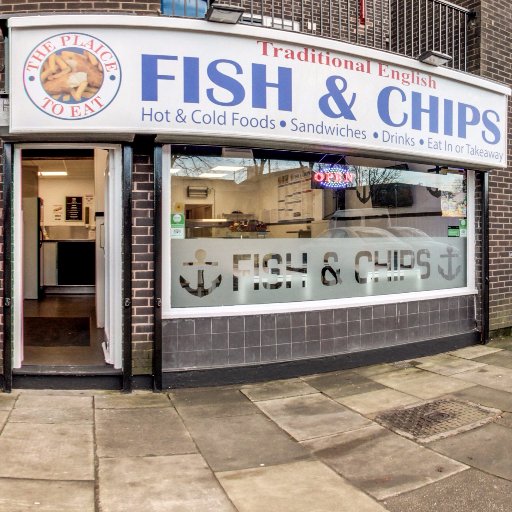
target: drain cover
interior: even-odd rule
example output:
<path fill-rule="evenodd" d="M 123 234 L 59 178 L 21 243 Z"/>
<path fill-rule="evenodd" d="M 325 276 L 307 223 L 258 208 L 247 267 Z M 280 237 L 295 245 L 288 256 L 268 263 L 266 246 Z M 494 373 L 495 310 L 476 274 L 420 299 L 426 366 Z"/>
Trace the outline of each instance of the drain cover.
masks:
<path fill-rule="evenodd" d="M 400 409 L 395 409 L 381 413 L 374 419 L 384 426 L 406 437 L 415 439 L 421 442 L 428 442 L 477 427 L 493 420 L 501 411 L 485 407 L 474 403 L 455 400 L 439 399 L 416 406 L 410 406 Z"/>

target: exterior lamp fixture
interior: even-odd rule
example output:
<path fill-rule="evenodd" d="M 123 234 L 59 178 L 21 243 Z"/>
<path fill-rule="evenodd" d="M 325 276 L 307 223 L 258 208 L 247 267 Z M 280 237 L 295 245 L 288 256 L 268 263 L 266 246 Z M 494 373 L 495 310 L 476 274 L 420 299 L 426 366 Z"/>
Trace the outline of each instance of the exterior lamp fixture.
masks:
<path fill-rule="evenodd" d="M 450 63 L 452 60 L 452 56 L 443 53 L 435 50 L 427 50 L 421 54 L 418 58 L 419 61 L 428 64 L 435 66 L 441 66 Z"/>
<path fill-rule="evenodd" d="M 205 15 L 205 19 L 208 21 L 224 23 L 231 24 L 237 24 L 240 20 L 245 10 L 244 8 L 238 6 L 234 6 L 212 2 Z"/>

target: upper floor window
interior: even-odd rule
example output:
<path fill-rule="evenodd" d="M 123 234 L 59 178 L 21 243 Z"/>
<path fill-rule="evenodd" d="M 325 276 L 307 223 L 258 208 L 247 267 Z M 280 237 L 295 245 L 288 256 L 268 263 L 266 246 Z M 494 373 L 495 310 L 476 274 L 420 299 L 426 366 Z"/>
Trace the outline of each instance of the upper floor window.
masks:
<path fill-rule="evenodd" d="M 208 5 L 207 0 L 162 0 L 161 4 L 162 8 L 162 13 L 166 15 L 181 17 L 204 18 Z"/>

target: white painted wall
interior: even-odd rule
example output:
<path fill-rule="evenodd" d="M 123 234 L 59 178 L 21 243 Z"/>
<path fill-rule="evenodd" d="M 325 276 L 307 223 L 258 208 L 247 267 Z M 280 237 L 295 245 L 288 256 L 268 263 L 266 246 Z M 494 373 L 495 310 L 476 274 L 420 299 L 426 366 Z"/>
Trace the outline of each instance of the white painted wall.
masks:
<path fill-rule="evenodd" d="M 94 179 L 74 179 L 65 177 L 59 178 L 55 177 L 51 178 L 39 178 L 39 195 L 44 201 L 44 226 L 71 225 L 75 225 L 82 226 L 86 224 L 82 221 L 65 221 L 65 204 L 66 196 L 82 196 L 83 198 L 84 209 L 86 204 L 85 197 L 87 195 L 95 196 L 95 188 Z M 61 221 L 54 221 L 53 210 L 56 204 L 63 207 Z M 90 222 L 94 223 L 94 201 L 91 205 L 91 211 Z"/>

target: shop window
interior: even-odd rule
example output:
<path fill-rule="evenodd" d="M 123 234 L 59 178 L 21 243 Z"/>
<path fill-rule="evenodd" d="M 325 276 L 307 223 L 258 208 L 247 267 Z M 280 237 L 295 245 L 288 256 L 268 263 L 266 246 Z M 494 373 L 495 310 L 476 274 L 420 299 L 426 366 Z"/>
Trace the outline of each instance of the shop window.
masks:
<path fill-rule="evenodd" d="M 204 18 L 208 5 L 207 0 L 162 0 L 161 5 L 162 13 L 165 15 L 180 17 Z"/>
<path fill-rule="evenodd" d="M 334 299 L 460 288 L 467 287 L 468 218 L 467 175 L 465 170 L 442 168 L 437 166 L 358 159 L 336 155 L 236 149 L 173 146 L 170 158 L 170 212 L 171 308 L 293 302 Z"/>

